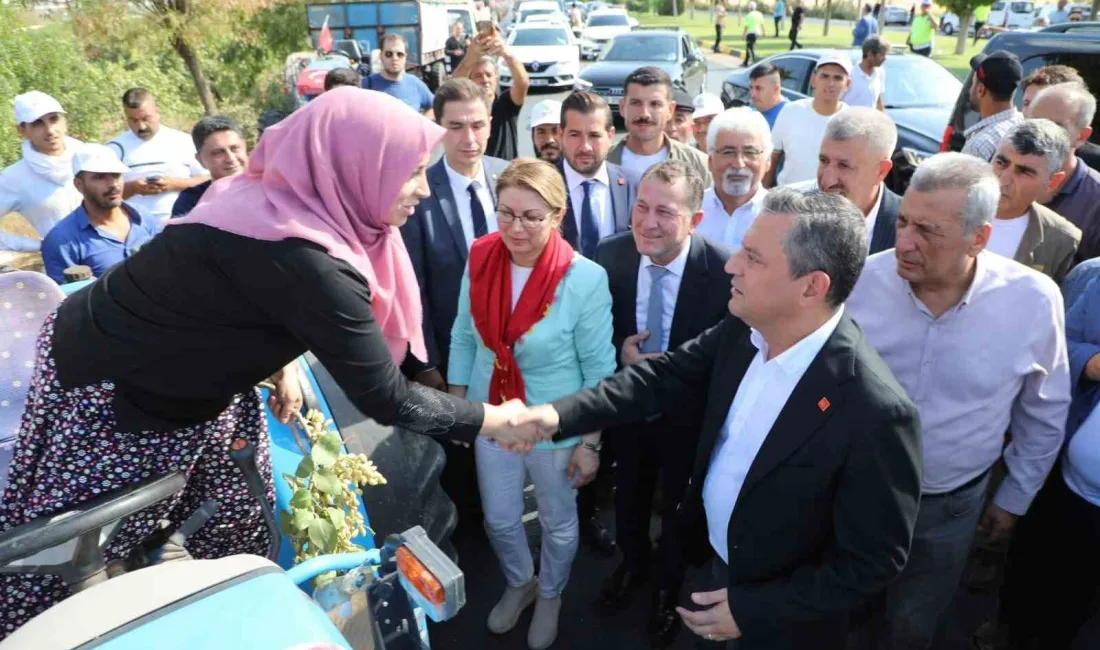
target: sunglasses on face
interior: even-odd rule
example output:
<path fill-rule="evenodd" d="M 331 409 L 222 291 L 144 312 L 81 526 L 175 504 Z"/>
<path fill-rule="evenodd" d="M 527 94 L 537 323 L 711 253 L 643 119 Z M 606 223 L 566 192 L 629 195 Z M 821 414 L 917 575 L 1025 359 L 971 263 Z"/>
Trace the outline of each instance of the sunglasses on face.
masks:
<path fill-rule="evenodd" d="M 387 58 L 396 58 L 401 59 L 406 57 L 406 53 L 402 52 L 387 51 L 383 54 Z"/>

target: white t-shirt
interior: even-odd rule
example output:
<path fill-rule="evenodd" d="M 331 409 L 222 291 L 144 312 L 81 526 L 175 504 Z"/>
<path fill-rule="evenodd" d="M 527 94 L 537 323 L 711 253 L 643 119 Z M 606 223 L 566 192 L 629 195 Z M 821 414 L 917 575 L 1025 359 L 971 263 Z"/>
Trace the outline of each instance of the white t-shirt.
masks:
<path fill-rule="evenodd" d="M 511 265 L 512 308 L 514 311 L 524 287 L 534 271 L 534 267 L 523 267 L 518 265 L 513 262 Z"/>
<path fill-rule="evenodd" d="M 21 214 L 35 229 L 41 237 L 45 237 L 53 226 L 81 205 L 83 198 L 73 183 L 72 164 L 72 155 L 83 143 L 67 137 L 65 154 L 57 157 L 47 156 L 34 152 L 29 143 L 25 140 L 22 147 L 24 157 L 0 172 L 0 218 L 13 211 Z M 36 252 L 40 247 L 40 240 L 6 231 L 0 230 L 0 251 Z"/>
<path fill-rule="evenodd" d="M 128 129 L 107 144 L 131 170 L 122 176 L 125 182 L 149 176 L 164 176 L 187 178 L 208 174 L 195 157 L 196 151 L 190 135 L 177 130 L 162 126 L 149 141 L 142 140 Z M 159 229 L 171 215 L 172 208 L 178 196 L 179 192 L 167 192 L 156 195 L 134 195 L 127 199 L 128 204 L 156 221 Z"/>
<path fill-rule="evenodd" d="M 668 147 L 664 148 L 656 154 L 645 156 L 635 154 L 628 148 L 624 146 L 621 164 L 621 167 L 634 171 L 640 177 L 652 166 L 666 160 L 668 156 Z"/>
<path fill-rule="evenodd" d="M 870 75 L 866 75 L 860 66 L 856 65 L 853 69 L 850 77 L 851 81 L 850 88 L 842 99 L 847 105 L 875 108 L 885 89 L 886 77 L 884 66 L 875 67 Z"/>
<path fill-rule="evenodd" d="M 783 167 L 777 178 L 777 186 L 787 185 L 792 183 L 816 179 L 820 146 L 828 120 L 833 115 L 821 115 L 814 110 L 812 97 L 787 103 L 777 117 L 772 132 L 774 151 L 785 153 Z M 838 112 L 848 107 L 846 103 L 840 102 Z"/>
<path fill-rule="evenodd" d="M 996 218 L 991 221 L 992 232 L 986 249 L 1010 259 L 1014 259 L 1028 224 L 1028 213 L 1019 217 L 1008 219 L 1002 219 Z"/>

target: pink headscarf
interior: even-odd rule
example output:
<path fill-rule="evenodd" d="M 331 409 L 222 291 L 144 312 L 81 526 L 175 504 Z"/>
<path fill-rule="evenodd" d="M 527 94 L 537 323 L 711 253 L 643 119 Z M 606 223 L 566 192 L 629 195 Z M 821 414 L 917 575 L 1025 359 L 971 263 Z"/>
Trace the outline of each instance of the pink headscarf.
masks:
<path fill-rule="evenodd" d="M 202 202 L 186 218 L 171 220 L 169 225 L 204 224 L 239 235 L 267 241 L 301 238 L 321 245 L 333 256 L 348 262 L 366 278 L 371 289 L 373 313 L 382 330 L 395 363 L 401 364 L 408 350 L 422 360 L 428 359 L 421 325 L 422 309 L 417 281 L 399 230 L 384 221 L 400 190 L 427 154 L 442 140 L 444 130 L 390 95 L 342 86 L 325 93 L 278 124 L 265 131 L 243 174 L 215 182 Z"/>

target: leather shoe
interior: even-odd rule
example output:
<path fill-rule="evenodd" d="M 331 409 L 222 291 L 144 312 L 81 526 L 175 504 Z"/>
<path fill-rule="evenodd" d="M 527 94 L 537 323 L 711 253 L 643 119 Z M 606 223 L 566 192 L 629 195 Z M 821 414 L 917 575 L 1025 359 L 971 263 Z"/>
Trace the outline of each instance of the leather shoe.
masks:
<path fill-rule="evenodd" d="M 660 589 L 656 592 L 650 618 L 647 626 L 652 647 L 667 647 L 674 642 L 682 627 L 682 620 L 675 610 L 678 603 L 679 587 L 675 588 Z"/>
<path fill-rule="evenodd" d="M 581 522 L 581 537 L 590 548 L 599 554 L 605 557 L 611 557 L 615 554 L 616 546 L 614 536 L 595 516 Z"/>
<path fill-rule="evenodd" d="M 601 609 L 610 612 L 621 610 L 627 606 L 632 596 L 648 580 L 646 576 L 630 569 L 625 564 L 620 564 L 609 578 L 604 583 L 598 602 Z"/>

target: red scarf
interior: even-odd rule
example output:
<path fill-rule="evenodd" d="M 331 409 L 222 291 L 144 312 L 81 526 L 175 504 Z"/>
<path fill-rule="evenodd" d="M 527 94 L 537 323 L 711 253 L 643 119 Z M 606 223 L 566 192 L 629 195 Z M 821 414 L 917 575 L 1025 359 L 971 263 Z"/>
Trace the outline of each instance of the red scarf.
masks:
<path fill-rule="evenodd" d="M 470 294 L 472 319 L 483 342 L 497 357 L 490 383 L 488 403 L 500 404 L 510 399 L 517 399 L 526 402 L 525 383 L 514 356 L 514 343 L 547 314 L 553 301 L 556 289 L 568 270 L 574 255 L 573 249 L 555 229 L 539 257 L 514 309 L 512 307 L 511 257 L 498 232 L 476 239 L 470 251 Z"/>

